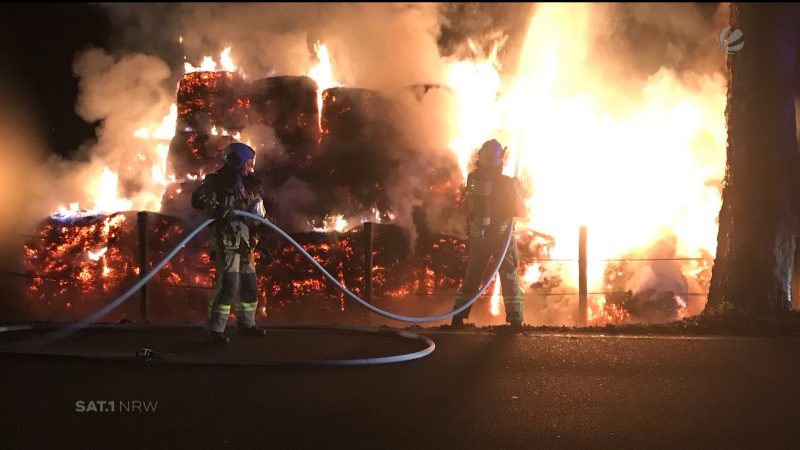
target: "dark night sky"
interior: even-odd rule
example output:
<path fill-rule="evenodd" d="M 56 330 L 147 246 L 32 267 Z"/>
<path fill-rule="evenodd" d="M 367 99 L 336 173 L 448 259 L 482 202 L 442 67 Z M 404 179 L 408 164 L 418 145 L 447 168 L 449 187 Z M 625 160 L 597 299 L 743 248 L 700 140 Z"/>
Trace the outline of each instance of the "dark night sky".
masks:
<path fill-rule="evenodd" d="M 30 109 L 30 114 L 41 128 L 49 148 L 53 151 L 67 156 L 86 140 L 94 137 L 94 125 L 88 124 L 75 113 L 74 107 L 78 89 L 77 81 L 72 71 L 73 58 L 76 53 L 91 46 L 106 47 L 110 26 L 105 13 L 100 6 L 84 4 L 44 4 L 0 4 L 0 92 L 16 92 Z"/>

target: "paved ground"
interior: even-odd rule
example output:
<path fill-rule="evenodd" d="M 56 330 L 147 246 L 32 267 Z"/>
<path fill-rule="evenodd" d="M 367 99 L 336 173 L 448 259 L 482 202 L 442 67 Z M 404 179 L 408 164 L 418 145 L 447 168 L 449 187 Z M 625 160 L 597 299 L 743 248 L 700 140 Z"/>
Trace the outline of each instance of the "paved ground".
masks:
<path fill-rule="evenodd" d="M 423 330 L 438 346 L 428 358 L 404 364 L 359 368 L 245 367 L 183 366 L 122 361 L 99 361 L 0 355 L 0 384 L 3 448 L 142 448 L 188 447 L 197 448 L 534 448 L 796 448 L 800 442 L 797 414 L 800 410 L 800 339 L 737 338 L 609 337 L 590 335 Z M 87 331 L 60 345 L 59 350 L 129 351 L 146 345 L 158 350 L 223 357 L 363 357 L 420 349 L 421 345 L 395 338 L 324 333 L 277 332 L 259 343 L 238 341 L 226 349 L 208 349 L 192 329 L 155 331 Z M 104 401 L 158 401 L 155 412 L 76 412 L 76 402 Z"/>

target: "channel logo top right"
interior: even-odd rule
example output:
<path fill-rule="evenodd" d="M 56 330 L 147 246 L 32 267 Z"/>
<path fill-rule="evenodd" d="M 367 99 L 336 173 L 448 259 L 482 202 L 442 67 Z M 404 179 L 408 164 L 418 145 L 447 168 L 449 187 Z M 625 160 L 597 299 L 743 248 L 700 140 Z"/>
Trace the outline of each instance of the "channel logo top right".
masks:
<path fill-rule="evenodd" d="M 725 26 L 720 32 L 717 39 L 717 46 L 724 52 L 729 55 L 732 55 L 742 50 L 744 46 L 743 32 L 739 29 L 735 29 L 730 26 Z"/>

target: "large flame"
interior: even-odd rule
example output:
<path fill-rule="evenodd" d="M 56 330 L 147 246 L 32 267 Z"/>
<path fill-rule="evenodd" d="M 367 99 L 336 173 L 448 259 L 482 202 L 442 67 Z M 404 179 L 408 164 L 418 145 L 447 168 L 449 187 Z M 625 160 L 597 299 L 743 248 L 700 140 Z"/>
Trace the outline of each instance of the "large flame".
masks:
<path fill-rule="evenodd" d="M 142 191 L 130 198 L 123 196 L 119 189 L 119 173 L 111 167 L 105 166 L 87 181 L 85 189 L 91 206 L 81 205 L 77 202 L 71 202 L 69 208 L 61 207 L 52 215 L 64 217 L 80 214 L 109 214 L 120 211 L 136 210 L 159 211 L 165 187 L 171 182 L 175 182 L 175 176 L 167 173 L 167 159 L 170 141 L 174 135 L 177 118 L 177 106 L 173 103 L 166 114 L 159 122 L 138 128 L 132 135 L 131 146 L 141 148 L 132 159 L 137 163 L 150 164 L 149 169 L 141 168 L 140 178 L 142 182 Z"/>
<path fill-rule="evenodd" d="M 715 253 L 717 225 L 716 218 L 721 205 L 719 185 L 724 171 L 725 125 L 725 81 L 722 75 L 696 77 L 687 83 L 671 70 L 662 69 L 639 86 L 599 80 L 596 69 L 587 63 L 591 41 L 592 6 L 546 4 L 539 6 L 530 24 L 515 77 L 501 90 L 495 62 L 496 47 L 488 57 L 455 63 L 449 73 L 449 82 L 458 96 L 459 107 L 451 122 L 455 125 L 451 145 L 464 171 L 472 151 L 488 138 L 499 137 L 512 153 L 504 171 L 511 176 L 515 171 L 515 160 L 519 159 L 520 174 L 533 193 L 527 200 L 529 214 L 518 226 L 552 235 L 557 243 L 553 258 L 577 258 L 578 230 L 582 224 L 588 226 L 588 277 L 591 290 L 601 290 L 605 263 L 596 260 L 643 252 L 661 238 L 674 236 L 677 255 L 693 256 Z M 577 286 L 577 264 L 565 264 L 563 275 L 571 286 Z M 690 276 L 688 263 L 683 275 Z"/>
<path fill-rule="evenodd" d="M 213 72 L 218 71 L 237 72 L 237 66 L 233 61 L 230 55 L 231 51 L 231 47 L 227 47 L 219 54 L 219 64 L 214 60 L 212 56 L 205 56 L 199 66 L 194 66 L 187 61 L 184 64 L 184 69 L 185 73 L 188 73 L 202 71 L 208 71 Z"/>
<path fill-rule="evenodd" d="M 456 102 L 454 117 L 451 117 L 451 135 L 450 148 L 456 152 L 462 175 L 466 178 L 471 150 L 477 145 L 491 138 L 494 132 L 501 126 L 499 106 L 497 102 L 501 86 L 501 79 L 498 71 L 500 67 L 497 57 L 498 45 L 494 44 L 488 57 L 483 58 L 471 40 L 468 45 L 474 56 L 468 59 L 455 62 L 448 66 L 447 75 L 448 83 L 455 93 Z"/>
<path fill-rule="evenodd" d="M 73 201 L 67 209 L 61 205 L 53 215 L 63 217 L 74 215 L 99 214 L 110 214 L 118 211 L 133 210 L 160 211 L 162 198 L 167 185 L 177 180 L 176 174 L 168 173 L 167 164 L 169 144 L 175 133 L 178 113 L 177 105 L 173 103 L 160 121 L 142 124 L 132 133 L 131 147 L 142 149 L 135 154 L 134 160 L 144 165 L 150 164 L 147 168 L 129 167 L 130 170 L 139 171 L 137 178 L 143 180 L 140 192 L 132 197 L 125 197 L 119 190 L 119 172 L 113 167 L 105 166 L 90 177 L 86 184 L 86 190 L 90 205 L 83 205 Z M 184 68 L 186 72 L 223 70 L 233 72 L 237 70 L 236 64 L 232 61 L 230 46 L 219 54 L 219 64 L 210 56 L 205 56 L 201 65 L 196 67 L 187 62 Z M 222 136 L 230 136 L 240 141 L 241 134 L 221 130 Z M 219 134 L 215 128 L 211 134 Z M 183 178 L 192 179 L 188 175 Z"/>
<path fill-rule="evenodd" d="M 307 72 L 307 76 L 313 79 L 316 83 L 318 88 L 317 92 L 318 114 L 318 125 L 321 131 L 321 123 L 323 102 L 322 93 L 329 88 L 341 86 L 334 78 L 332 65 L 327 45 L 317 42 L 314 46 L 316 56 L 319 62 Z"/>
<path fill-rule="evenodd" d="M 93 210 L 101 212 L 120 211 L 130 210 L 132 207 L 132 202 L 128 199 L 120 197 L 118 189 L 118 174 L 107 167 L 104 167 L 101 176 L 95 180 L 95 184 L 89 189 L 94 195 L 93 201 L 94 205 Z"/>
<path fill-rule="evenodd" d="M 344 232 L 348 226 L 348 222 L 342 214 L 334 214 L 325 216 L 323 221 L 323 226 L 319 227 L 313 225 L 315 224 L 310 224 L 313 231 L 318 232 Z"/>
<path fill-rule="evenodd" d="M 645 81 L 602 79 L 602 72 L 590 64 L 593 39 L 593 6 L 542 4 L 531 20 L 514 77 L 501 78 L 498 56 L 500 42 L 484 46 L 469 42 L 470 54 L 463 60 L 452 60 L 445 73 L 447 83 L 455 94 L 455 105 L 449 120 L 449 145 L 455 153 L 462 173 L 465 177 L 473 151 L 489 138 L 498 138 L 511 150 L 505 174 L 518 174 L 531 195 L 526 199 L 529 215 L 521 220 L 517 229 L 532 230 L 552 236 L 557 243 L 550 256 L 557 259 L 576 259 L 578 252 L 578 228 L 588 226 L 588 275 L 591 292 L 605 291 L 603 280 L 606 262 L 598 260 L 643 253 L 661 238 L 674 239 L 676 255 L 694 256 L 715 254 L 717 217 L 721 202 L 719 186 L 725 167 L 725 78 L 721 75 L 688 77 L 663 68 Z M 136 157 L 149 165 L 147 189 L 135 198 L 121 198 L 118 186 L 119 175 L 113 167 L 103 167 L 88 184 L 91 211 L 106 213 L 130 209 L 159 210 L 164 187 L 176 178 L 167 172 L 166 157 L 175 129 L 177 107 L 173 104 L 161 122 L 140 124 L 132 136 L 143 148 Z M 318 63 L 306 73 L 318 84 L 318 110 L 321 121 L 323 90 L 341 85 L 335 78 L 328 47 L 318 42 L 314 47 Z M 215 62 L 209 55 L 196 67 L 186 62 L 185 71 L 237 71 L 227 47 Z M 590 319 L 618 320 L 625 311 L 615 311 L 604 294 L 590 297 Z M 363 222 L 366 217 L 346 219 L 336 214 L 326 217 L 322 230 L 343 230 L 351 223 Z M 537 281 L 547 262 L 523 268 L 526 287 Z M 577 286 L 577 264 L 564 264 L 561 275 L 570 287 Z M 688 278 L 708 269 L 708 262 L 682 264 L 682 274 Z M 78 204 L 59 210 L 63 216 L 80 208 Z M 494 294 L 493 315 L 499 306 L 499 291 Z M 93 247 L 90 257 L 104 257 Z M 213 130 L 212 134 L 231 134 L 224 130 Z M 677 299 L 685 305 L 685 296 Z"/>
<path fill-rule="evenodd" d="M 498 271 L 495 277 L 493 290 L 491 298 L 490 308 L 490 312 L 492 316 L 497 316 L 500 314 L 500 310 L 499 303 L 500 305 L 501 287 L 500 275 Z"/>

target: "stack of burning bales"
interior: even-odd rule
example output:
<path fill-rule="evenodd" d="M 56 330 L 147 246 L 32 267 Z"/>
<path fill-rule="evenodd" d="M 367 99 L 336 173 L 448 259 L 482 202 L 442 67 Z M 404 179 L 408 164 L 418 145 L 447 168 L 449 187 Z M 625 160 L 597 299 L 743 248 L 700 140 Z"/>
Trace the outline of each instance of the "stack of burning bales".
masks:
<path fill-rule="evenodd" d="M 398 142 L 392 119 L 391 104 L 374 91 L 363 89 L 336 87 L 323 92 L 323 106 L 321 122 L 321 154 L 314 174 L 326 182 L 320 189 L 322 204 L 336 204 L 351 207 L 340 212 L 346 214 L 354 214 L 372 207 L 380 211 L 388 210 L 389 203 L 384 183 L 392 169 L 391 146 Z"/>
<path fill-rule="evenodd" d="M 270 195 L 292 176 L 314 188 L 317 201 L 302 212 L 317 224 L 330 215 L 356 216 L 364 211 L 376 211 L 378 216 L 385 216 L 389 206 L 384 184 L 392 165 L 389 146 L 397 141 L 391 102 L 373 90 L 339 87 L 325 90 L 318 104 L 318 87 L 311 78 L 299 76 L 272 77 L 247 83 L 227 72 L 197 72 L 187 74 L 179 87 L 177 132 L 170 147 L 169 164 L 177 172 L 198 175 L 218 169 L 221 149 L 239 133 L 255 134 L 252 144 L 255 148 L 280 146 L 284 157 L 256 163 L 256 175 L 261 179 L 268 211 L 275 211 L 277 202 Z M 416 287 L 424 284 L 424 272 L 413 263 L 407 233 L 394 225 L 385 224 L 375 228 L 373 282 L 376 295 L 400 295 L 421 291 Z M 283 243 L 281 248 L 260 268 L 263 291 L 272 299 L 279 301 L 318 294 L 340 299 L 341 295 L 287 244 Z M 319 232 L 294 234 L 297 240 L 346 286 L 360 294 L 364 285 L 364 241 L 360 227 L 346 232 Z M 170 204 L 185 206 L 197 182 L 181 184 L 179 196 L 173 195 L 178 189 L 168 190 L 164 212 L 169 213 Z M 439 277 L 453 279 L 464 263 L 463 247 L 452 255 L 458 262 L 441 271 Z M 428 254 L 434 251 L 433 247 L 414 251 L 417 266 L 423 265 L 434 272 Z M 269 127 L 274 142 L 256 142 L 259 133 L 245 133 L 261 126 Z M 453 285 L 439 280 L 440 287 Z"/>
<path fill-rule="evenodd" d="M 94 310 L 138 280 L 142 259 L 149 270 L 202 217 L 190 208 L 190 197 L 205 175 L 219 169 L 222 148 L 238 139 L 250 140 L 255 148 L 280 147 L 282 156 L 255 164 L 271 215 L 279 208 L 273 194 L 292 176 L 312 187 L 317 200 L 302 212 L 313 224 L 333 215 L 387 218 L 390 205 L 385 186 L 397 161 L 393 160 L 402 130 L 395 129 L 393 104 L 373 90 L 341 87 L 324 90 L 319 101 L 317 84 L 309 77 L 281 76 L 247 82 L 231 72 L 195 72 L 184 75 L 177 93 L 178 120 L 168 155 L 169 172 L 183 176 L 164 193 L 161 213 L 149 213 L 143 229 L 142 216 L 128 211 L 107 215 L 54 216 L 46 220 L 24 248 L 24 261 L 32 277 L 27 287 L 30 308 L 35 318 L 47 320 L 74 320 Z M 372 283 L 374 295 L 400 299 L 409 295 L 429 295 L 457 290 L 466 260 L 465 240 L 436 233 L 415 217 L 418 235 L 411 247 L 408 232 L 395 224 L 377 224 L 374 228 Z M 184 249 L 148 284 L 149 317 L 162 321 L 202 321 L 214 276 L 206 231 Z M 260 312 L 317 299 L 309 304 L 320 311 L 333 312 L 344 308 L 345 298 L 287 243 L 280 241 L 268 258 L 258 257 Z M 294 238 L 343 284 L 360 296 L 365 288 L 365 237 L 362 226 L 345 231 L 298 232 L 278 219 L 273 221 L 295 233 Z M 674 293 L 616 293 L 606 296 L 606 307 L 618 322 L 635 317 L 653 321 L 668 320 L 677 314 Z M 548 258 L 554 239 L 531 231 L 518 235 L 521 268 Z M 431 175 L 430 194 L 448 196 L 442 204 L 459 204 L 459 193 L 448 174 Z M 562 287 L 557 272 L 542 270 L 532 286 L 537 292 L 551 292 Z M 141 305 L 131 300 L 104 320 L 141 320 Z M 629 268 L 614 266 L 606 275 L 609 291 L 621 291 L 625 281 L 611 273 L 633 273 Z M 251 133 L 259 128 L 270 130 L 266 134 Z"/>
<path fill-rule="evenodd" d="M 122 212 L 109 215 L 96 215 L 52 216 L 42 223 L 39 234 L 30 238 L 24 247 L 24 261 L 27 271 L 33 276 L 27 286 L 28 305 L 33 316 L 42 320 L 65 321 L 77 320 L 126 290 L 138 278 L 143 254 L 147 255 L 149 268 L 177 243 L 184 231 L 184 224 L 176 218 L 154 213 L 148 214 L 146 227 L 140 224 L 136 212 Z M 152 298 L 172 298 L 170 302 L 153 303 L 154 315 L 177 315 L 178 311 L 190 309 L 185 297 L 175 296 L 174 288 L 184 284 L 189 277 L 187 270 L 191 266 L 188 254 L 181 254 L 165 266 L 148 285 Z M 129 302 L 113 312 L 109 318 L 116 320 L 141 320 L 139 302 Z M 145 237 L 143 246 L 140 237 Z"/>
<path fill-rule="evenodd" d="M 319 199 L 306 212 L 310 218 L 373 211 L 369 216 L 387 217 L 388 202 L 384 184 L 392 165 L 388 148 L 395 140 L 391 103 L 372 90 L 338 87 L 322 92 L 322 117 L 318 109 L 317 85 L 309 77 L 274 77 L 247 82 L 231 72 L 195 72 L 186 74 L 179 85 L 177 97 L 178 120 L 168 155 L 168 172 L 184 176 L 165 190 L 161 214 L 150 213 L 145 232 L 140 229 L 136 213 L 48 218 L 25 247 L 24 258 L 28 272 L 34 276 L 28 286 L 31 309 L 38 319 L 73 320 L 95 309 L 137 281 L 143 256 L 150 268 L 201 218 L 187 206 L 203 175 L 218 170 L 222 149 L 245 131 L 267 125 L 272 134 L 286 156 L 256 166 L 271 211 L 270 192 L 293 176 L 314 186 Z M 416 248 L 410 248 L 407 232 L 394 224 L 379 224 L 375 227 L 373 285 L 376 296 L 402 297 L 408 294 L 431 294 L 440 289 L 454 290 L 458 285 L 465 261 L 464 243 L 459 239 L 431 234 L 418 239 Z M 208 232 L 189 244 L 147 285 L 151 316 L 161 320 L 201 320 L 214 275 L 208 251 Z M 315 296 L 335 300 L 321 303 L 328 309 L 341 309 L 343 297 L 288 244 L 281 242 L 268 260 L 259 260 L 261 306 L 277 307 L 291 300 Z M 361 226 L 345 232 L 298 233 L 293 236 L 347 287 L 360 295 L 364 287 L 364 238 Z M 104 319 L 108 320 L 141 320 L 138 302 L 130 302 Z"/>
<path fill-rule="evenodd" d="M 231 132 L 240 132 L 247 124 L 249 101 L 247 97 L 242 95 L 244 82 L 235 74 L 228 72 L 194 72 L 185 74 L 180 83 L 177 94 L 178 116 L 175 136 L 172 141 L 169 156 L 169 162 L 174 173 L 199 175 L 199 172 L 211 172 L 218 164 L 219 149 L 234 139 L 229 136 L 219 136 L 220 130 L 227 130 Z"/>
<path fill-rule="evenodd" d="M 319 141 L 319 115 L 317 101 L 317 85 L 311 78 L 300 76 L 281 76 L 257 80 L 251 83 L 249 89 L 249 99 L 250 111 L 249 122 L 250 126 L 264 125 L 272 129 L 276 140 L 285 148 L 291 166 L 299 171 L 306 171 Z"/>

